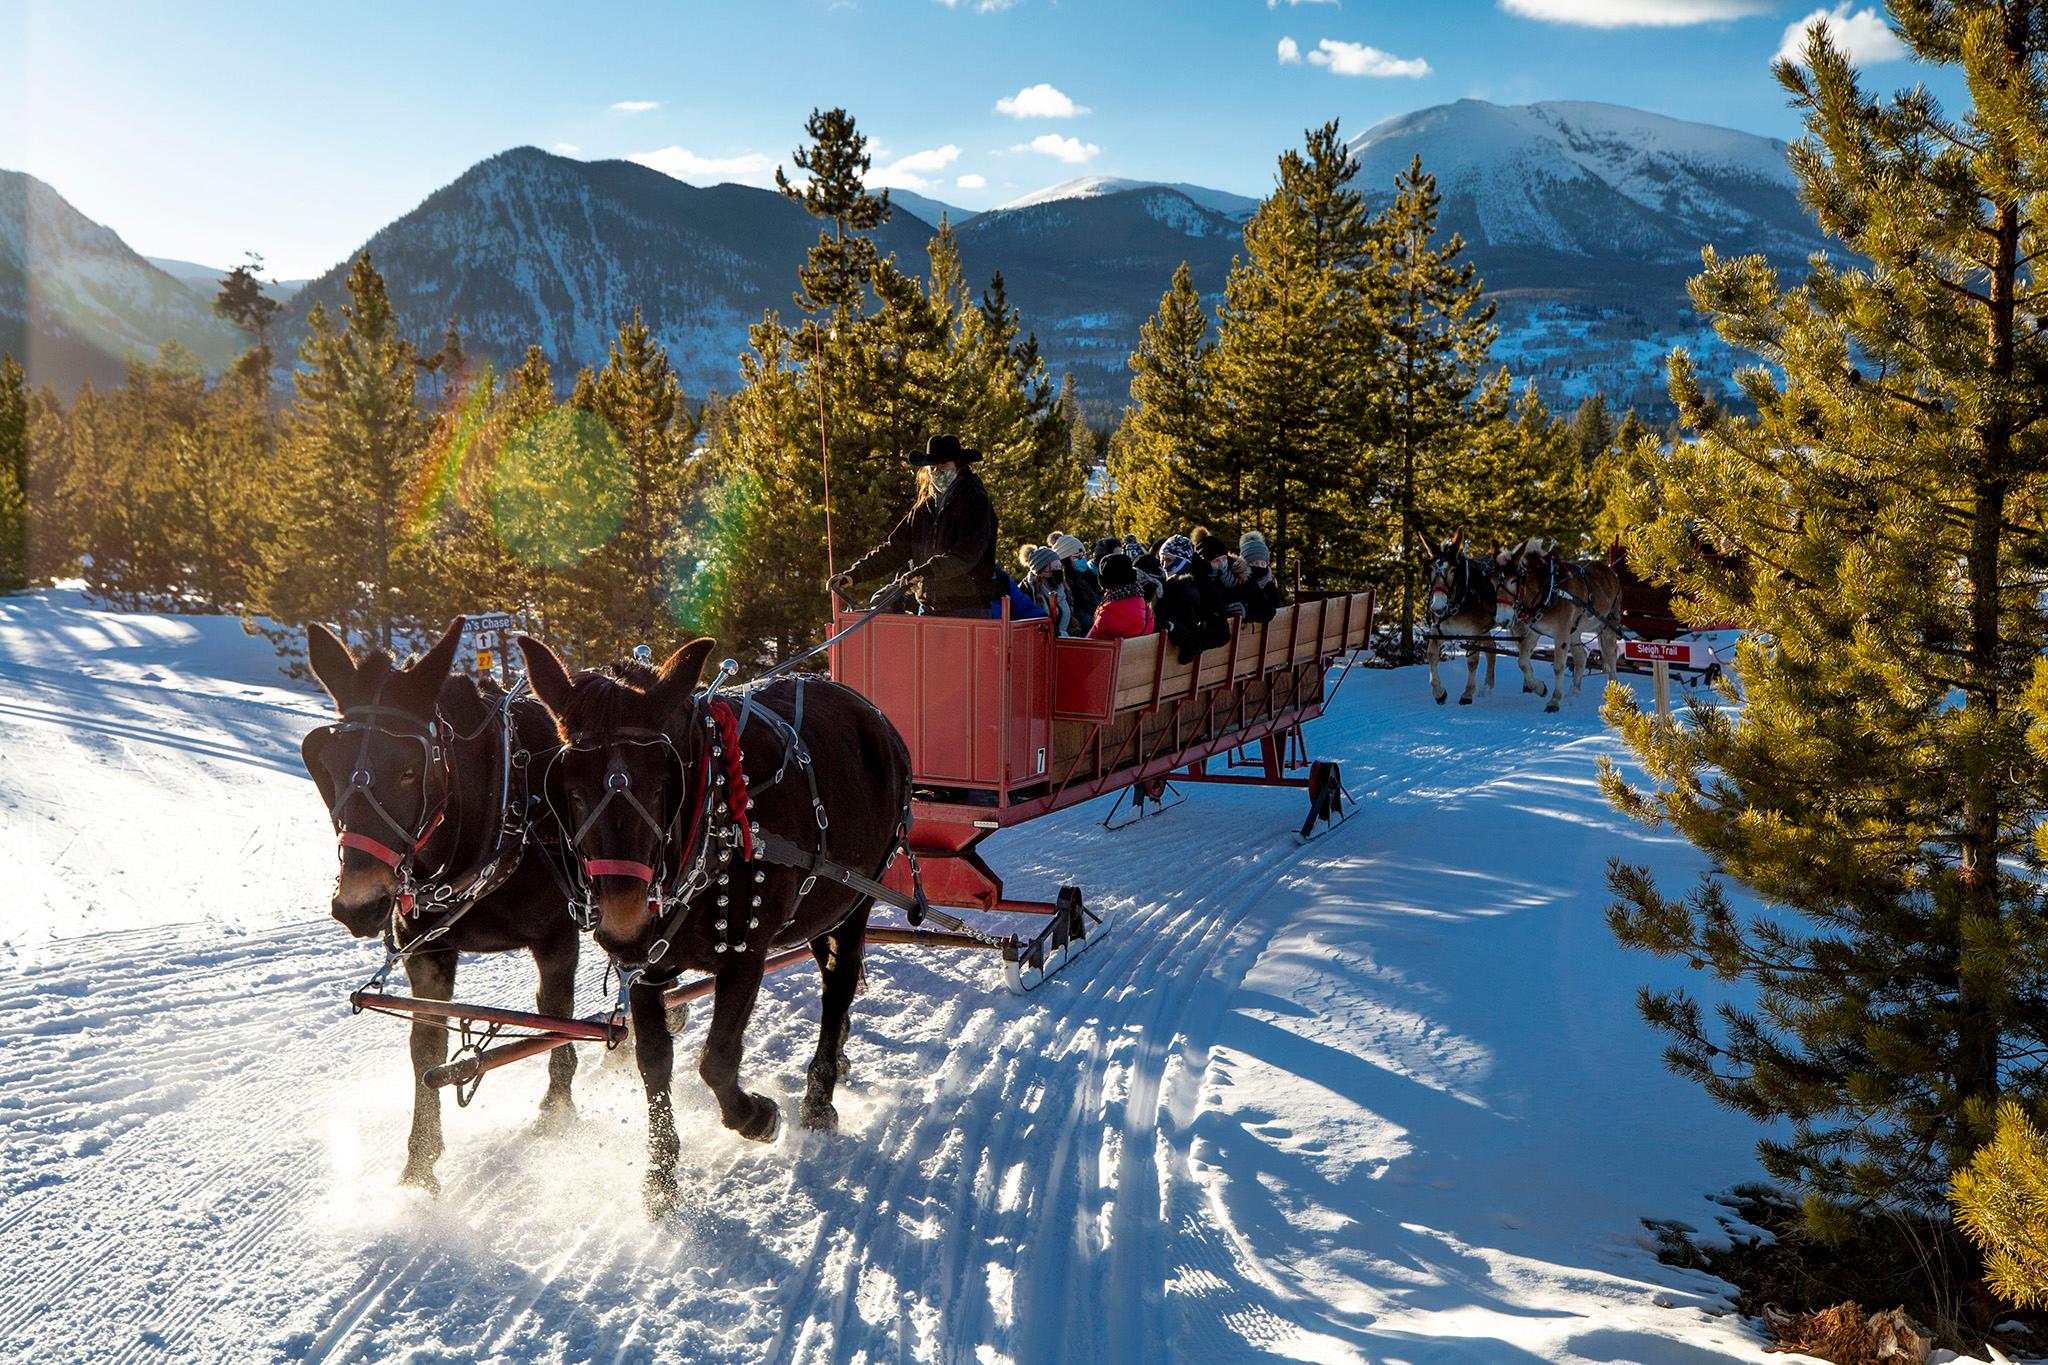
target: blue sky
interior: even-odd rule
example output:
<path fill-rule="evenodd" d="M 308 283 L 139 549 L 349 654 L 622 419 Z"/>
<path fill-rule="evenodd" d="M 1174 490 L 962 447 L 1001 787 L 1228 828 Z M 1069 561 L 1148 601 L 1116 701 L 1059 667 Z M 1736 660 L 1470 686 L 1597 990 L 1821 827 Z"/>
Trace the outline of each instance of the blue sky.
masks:
<path fill-rule="evenodd" d="M 798 141 L 812 106 L 844 104 L 877 142 L 881 177 L 977 209 L 1067 178 L 1093 173 L 1194 182 L 1259 196 L 1269 187 L 1274 159 L 1306 126 L 1335 116 L 1353 133 L 1388 115 L 1457 99 L 1598 99 L 1787 138 L 1799 129 L 1767 67 L 1789 30 L 1816 13 L 1830 15 L 1881 90 L 1912 84 L 1924 74 L 1899 56 L 1869 6 L 1739 0 L 1232 0 L 747 0 L 743 3 L 567 4 L 116 4 L 82 0 L 0 0 L 0 166 L 35 173 L 142 252 L 224 265 L 260 249 L 280 278 L 317 274 L 478 159 L 526 143 L 586 158 L 635 157 L 700 184 L 729 179 L 764 183 Z"/>

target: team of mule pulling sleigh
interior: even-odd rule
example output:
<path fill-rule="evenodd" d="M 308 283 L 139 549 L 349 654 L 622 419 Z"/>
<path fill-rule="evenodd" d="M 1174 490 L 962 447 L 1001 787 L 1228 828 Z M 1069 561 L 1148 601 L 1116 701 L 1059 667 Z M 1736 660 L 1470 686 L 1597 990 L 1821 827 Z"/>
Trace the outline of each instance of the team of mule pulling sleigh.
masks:
<path fill-rule="evenodd" d="M 383 938 L 385 965 L 349 998 L 356 1009 L 410 1017 L 416 1095 L 404 1179 L 431 1188 L 442 1147 L 440 1090 L 466 1103 L 485 1073 L 528 1056 L 549 1056 L 543 1123 L 569 1117 L 576 1042 L 632 1043 L 649 1108 L 648 1205 L 671 1206 L 679 1151 L 670 1095 L 677 1018 L 688 1001 L 710 995 L 713 1012 L 698 1067 L 728 1129 L 765 1142 L 780 1129 L 779 1105 L 739 1084 L 743 1034 L 765 975 L 811 958 L 822 976 L 821 1030 L 799 1111 L 803 1127 L 831 1129 L 851 1003 L 869 944 L 991 952 L 1016 991 L 1035 989 L 1101 936 L 1102 920 L 1069 885 L 1050 902 L 1012 899 L 979 849 L 990 833 L 1105 795 L 1158 804 L 1169 781 L 1293 786 L 1310 798 L 1302 838 L 1341 816 L 1344 791 L 1335 765 L 1308 761 L 1301 727 L 1318 715 L 1373 626 L 1371 593 L 1305 597 L 1262 626 L 1238 622 L 1228 643 L 1184 664 L 1160 635 L 1113 642 L 1054 637 L 1050 621 L 893 615 L 901 578 L 860 611 L 841 611 L 828 641 L 739 688 L 729 659 L 704 681 L 711 640 L 690 642 L 657 668 L 636 660 L 573 674 L 542 641 L 520 637 L 527 674 L 507 693 L 456 670 L 463 621 L 409 666 L 376 652 L 359 662 L 323 627 L 309 631 L 309 663 L 340 715 L 307 737 L 302 755 L 333 817 L 340 862 L 332 913 L 357 936 Z M 540 974 L 533 1012 L 454 1001 L 458 954 L 528 951 Z M 572 987 L 582 932 L 604 949 L 620 985 L 606 1013 L 575 1016 Z M 991 934 L 954 911 L 1024 917 L 1027 931 Z M 795 665 L 829 650 L 830 678 L 795 673 Z M 903 923 L 870 923 L 877 904 L 901 911 Z M 411 993 L 393 994 L 389 975 L 402 966 Z"/>

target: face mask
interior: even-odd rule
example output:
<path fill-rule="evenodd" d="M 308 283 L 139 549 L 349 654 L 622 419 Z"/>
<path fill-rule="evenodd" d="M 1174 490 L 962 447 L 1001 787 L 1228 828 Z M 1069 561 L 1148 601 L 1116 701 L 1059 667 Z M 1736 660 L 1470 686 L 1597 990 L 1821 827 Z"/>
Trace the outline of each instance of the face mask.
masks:
<path fill-rule="evenodd" d="M 1057 587 L 1062 585 L 1064 580 L 1064 571 L 1051 571 L 1046 576 L 1046 581 L 1052 586 Z"/>
<path fill-rule="evenodd" d="M 933 487 L 940 493 L 948 491 L 958 477 L 958 469 L 934 469 L 930 476 Z"/>

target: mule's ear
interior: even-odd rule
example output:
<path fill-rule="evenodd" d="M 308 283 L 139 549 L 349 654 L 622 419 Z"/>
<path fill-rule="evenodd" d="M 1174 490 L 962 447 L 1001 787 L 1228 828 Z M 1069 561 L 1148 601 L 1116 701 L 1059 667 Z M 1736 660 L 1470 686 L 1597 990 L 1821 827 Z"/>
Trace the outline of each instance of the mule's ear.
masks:
<path fill-rule="evenodd" d="M 406 670 L 409 678 L 428 684 L 436 694 L 452 668 L 467 619 L 458 615 L 451 623 L 436 644 Z"/>
<path fill-rule="evenodd" d="M 522 634 L 514 637 L 527 664 L 527 675 L 536 696 L 558 719 L 567 708 L 572 688 L 571 681 L 566 667 L 548 646 L 536 638 Z"/>
<path fill-rule="evenodd" d="M 1460 529 L 1456 534 L 1451 543 L 1453 553 L 1461 552 L 1466 540 L 1467 534 L 1464 529 Z"/>
<path fill-rule="evenodd" d="M 315 678 L 340 708 L 344 709 L 353 701 L 357 671 L 355 661 L 345 645 L 336 634 L 323 625 L 315 623 L 307 627 L 308 665 Z"/>
<path fill-rule="evenodd" d="M 688 699 L 695 690 L 704 665 L 716 643 L 712 637 L 701 637 L 678 648 L 660 668 L 656 684 L 649 689 L 649 695 L 665 706 L 679 703 Z"/>

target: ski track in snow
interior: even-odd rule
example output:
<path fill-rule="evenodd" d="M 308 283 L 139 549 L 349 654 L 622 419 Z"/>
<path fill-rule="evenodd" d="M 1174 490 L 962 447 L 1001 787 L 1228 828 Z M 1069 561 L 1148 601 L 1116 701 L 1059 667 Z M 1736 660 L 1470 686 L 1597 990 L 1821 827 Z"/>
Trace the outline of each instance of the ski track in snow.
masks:
<path fill-rule="evenodd" d="M 545 1068 L 526 1062 L 493 1075 L 467 1110 L 448 1103 L 438 1199 L 396 1186 L 411 1101 L 402 1023 L 348 1013 L 344 996 L 376 963 L 324 915 L 329 835 L 295 748 L 321 708 L 277 679 L 266 646 L 203 618 L 111 617 L 54 592 L 0 602 L 0 857 L 29 890 L 0 920 L 0 1360 L 45 1361 L 1219 1360 L 1688 1362 L 1763 1358 L 1715 1280 L 1656 1262 L 1640 1218 L 1712 1219 L 1710 1195 L 1754 1174 L 1753 1129 L 1666 1073 L 1632 1003 L 1637 984 L 1677 975 L 1614 948 L 1603 922 L 1605 859 L 1643 860 L 1680 885 L 1701 866 L 1691 849 L 1621 822 L 1593 786 L 1594 757 L 1617 752 L 1590 689 L 1551 717 L 1511 679 L 1467 708 L 1432 706 L 1421 671 L 1354 671 L 1309 745 L 1340 762 L 1358 806 L 1348 823 L 1301 847 L 1293 793 L 1192 785 L 1186 805 L 1114 833 L 1098 802 L 995 837 L 990 854 L 1019 895 L 1080 883 L 1111 934 L 1034 996 L 1009 997 L 986 958 L 877 951 L 855 1017 L 837 1135 L 785 1131 L 765 1148 L 725 1133 L 693 1069 L 702 1011 L 678 1046 L 683 1206 L 658 1225 L 639 1212 L 645 1108 L 624 1054 L 580 1052 L 577 1123 L 560 1134 L 531 1131 Z M 769 979 L 749 1040 L 744 1079 L 793 1111 L 815 1036 L 816 977 L 803 967 Z M 457 996 L 523 1005 L 534 985 L 529 962 L 465 959 Z M 586 952 L 578 1001 L 595 1009 L 602 968 Z"/>

